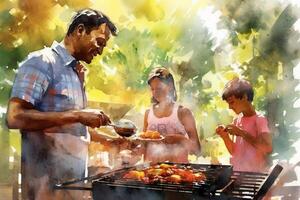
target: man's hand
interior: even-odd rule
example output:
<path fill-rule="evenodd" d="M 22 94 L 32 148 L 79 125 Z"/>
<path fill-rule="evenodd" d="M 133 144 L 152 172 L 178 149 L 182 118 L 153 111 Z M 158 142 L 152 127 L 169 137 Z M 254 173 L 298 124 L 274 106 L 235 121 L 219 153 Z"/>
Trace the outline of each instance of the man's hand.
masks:
<path fill-rule="evenodd" d="M 110 121 L 109 117 L 106 114 L 101 111 L 93 110 L 84 110 L 77 112 L 77 113 L 79 120 L 79 122 L 85 125 L 93 128 L 103 126 L 108 124 L 112 122 Z"/>

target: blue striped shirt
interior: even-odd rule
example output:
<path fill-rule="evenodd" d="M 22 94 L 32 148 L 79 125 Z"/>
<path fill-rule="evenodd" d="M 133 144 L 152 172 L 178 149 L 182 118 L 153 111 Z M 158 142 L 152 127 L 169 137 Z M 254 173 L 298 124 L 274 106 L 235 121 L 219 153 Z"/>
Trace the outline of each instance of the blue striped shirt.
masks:
<path fill-rule="evenodd" d="M 44 112 L 49 112 L 53 111 L 58 112 L 83 109 L 86 107 L 87 103 L 85 92 L 82 84 L 76 72 L 76 65 L 77 61 L 71 56 L 62 43 L 54 42 L 51 47 L 46 47 L 43 49 L 32 53 L 21 63 L 16 76 L 13 87 L 11 97 L 16 97 L 24 100 L 30 103 L 38 110 Z M 78 122 L 73 124 L 64 126 L 61 132 L 67 132 L 76 135 L 86 135 L 86 127 Z"/>

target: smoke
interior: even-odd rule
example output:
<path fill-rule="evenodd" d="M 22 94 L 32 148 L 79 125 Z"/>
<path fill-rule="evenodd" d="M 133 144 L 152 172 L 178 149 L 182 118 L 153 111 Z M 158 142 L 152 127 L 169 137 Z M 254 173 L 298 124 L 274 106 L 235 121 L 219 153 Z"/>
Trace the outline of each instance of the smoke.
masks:
<path fill-rule="evenodd" d="M 169 144 L 157 143 L 153 142 L 148 144 L 146 150 L 145 154 L 147 161 L 150 161 L 154 163 L 159 162 L 166 162 L 164 161 L 183 163 L 188 162 L 188 150 L 186 149 L 190 148 L 184 144 Z"/>
<path fill-rule="evenodd" d="M 56 133 L 28 132 L 23 134 L 22 139 L 22 183 L 24 187 L 22 187 L 24 194 L 30 196 L 27 198 L 34 198 L 41 199 L 45 198 L 54 199 L 54 195 L 68 195 L 68 192 L 64 193 L 64 191 L 57 192 L 53 191 L 53 185 L 75 179 L 83 178 L 87 169 L 86 162 L 87 164 L 88 146 L 88 139 L 65 133 Z"/>

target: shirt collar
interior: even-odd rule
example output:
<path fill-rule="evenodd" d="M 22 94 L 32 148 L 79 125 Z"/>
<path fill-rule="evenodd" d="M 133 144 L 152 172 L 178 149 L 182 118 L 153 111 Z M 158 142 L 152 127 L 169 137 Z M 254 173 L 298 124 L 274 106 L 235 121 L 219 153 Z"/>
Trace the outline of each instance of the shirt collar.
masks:
<path fill-rule="evenodd" d="M 59 44 L 57 41 L 54 41 L 51 47 L 58 55 L 63 61 L 65 66 L 69 66 L 73 67 L 75 62 L 77 62 L 75 58 L 71 55 L 65 47 L 63 42 L 62 40 Z"/>

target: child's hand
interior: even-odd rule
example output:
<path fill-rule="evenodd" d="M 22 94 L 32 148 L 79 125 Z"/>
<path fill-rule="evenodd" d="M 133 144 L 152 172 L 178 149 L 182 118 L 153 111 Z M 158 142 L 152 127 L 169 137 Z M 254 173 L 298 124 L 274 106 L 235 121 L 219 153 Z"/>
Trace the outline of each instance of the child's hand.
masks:
<path fill-rule="evenodd" d="M 226 132 L 226 127 L 223 125 L 219 125 L 218 127 L 217 125 L 216 132 L 216 133 L 222 137 L 224 137 L 228 135 L 227 130 Z"/>
<path fill-rule="evenodd" d="M 232 125 L 227 125 L 225 129 L 229 134 L 243 137 L 244 133 L 244 131 L 238 127 L 234 125 L 230 124 Z"/>

